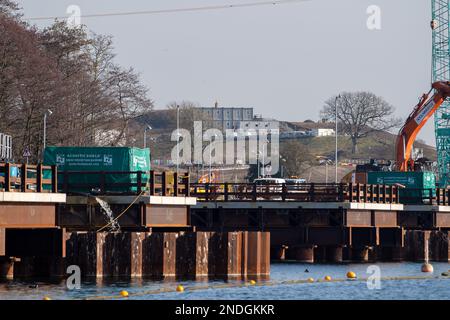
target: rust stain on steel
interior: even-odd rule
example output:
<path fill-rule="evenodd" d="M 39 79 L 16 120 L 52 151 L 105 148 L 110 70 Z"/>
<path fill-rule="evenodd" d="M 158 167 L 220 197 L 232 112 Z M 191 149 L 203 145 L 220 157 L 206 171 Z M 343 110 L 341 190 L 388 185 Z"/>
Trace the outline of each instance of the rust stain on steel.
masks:
<path fill-rule="evenodd" d="M 189 219 L 188 214 L 188 206 L 183 206 L 147 205 L 146 208 L 145 221 L 147 227 L 153 227 L 157 226 L 159 227 L 168 226 L 166 227 L 178 226 L 182 227 L 184 226 L 188 226 Z"/>
<path fill-rule="evenodd" d="M 377 227 L 395 227 L 398 225 L 397 222 L 397 212 L 395 211 L 373 211 L 372 216 L 372 226 Z"/>
<path fill-rule="evenodd" d="M 129 276 L 136 277 L 147 276 L 164 278 L 178 276 L 182 277 L 191 276 L 201 278 L 207 276 L 216 276 L 239 277 L 247 274 L 256 275 L 267 275 L 269 271 L 269 248 L 270 240 L 268 232 L 161 232 L 155 233 L 123 232 L 118 234 L 86 232 L 73 232 L 67 240 L 67 263 L 80 265 L 84 276 L 110 277 L 119 276 Z M 248 236 L 253 239 L 253 243 L 247 243 Z M 253 260 L 248 258 L 254 254 Z"/>
<path fill-rule="evenodd" d="M 248 232 L 248 246 L 249 250 L 247 254 L 248 258 L 247 267 L 247 275 L 259 275 L 261 272 L 261 266 L 260 268 L 261 262 L 261 232 Z"/>
<path fill-rule="evenodd" d="M 363 226 L 367 226 L 368 227 L 372 225 L 371 212 L 372 211 L 366 210 L 347 210 L 346 213 L 346 226 L 357 227 Z"/>
<path fill-rule="evenodd" d="M 5 256 L 6 249 L 5 228 L 0 228 L 0 256 Z"/>
<path fill-rule="evenodd" d="M 450 213 L 435 213 L 436 217 L 435 220 L 436 222 L 434 227 L 445 228 L 450 228 Z"/>
<path fill-rule="evenodd" d="M 32 204 L 24 203 L 22 204 L 2 204 L 0 207 L 0 226 L 5 226 L 11 228 L 31 228 L 29 227 L 38 228 L 43 227 L 47 228 L 56 226 L 56 204 Z"/>
<path fill-rule="evenodd" d="M 211 232 L 196 232 L 195 235 L 196 238 L 195 269 L 194 273 L 196 277 L 202 278 L 203 277 L 207 277 L 209 273 L 208 255 L 209 249 L 209 240 L 211 236 Z"/>

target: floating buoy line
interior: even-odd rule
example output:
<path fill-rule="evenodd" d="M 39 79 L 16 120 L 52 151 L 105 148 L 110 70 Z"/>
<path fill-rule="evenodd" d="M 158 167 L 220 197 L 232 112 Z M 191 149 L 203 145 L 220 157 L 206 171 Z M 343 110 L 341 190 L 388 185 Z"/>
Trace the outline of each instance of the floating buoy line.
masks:
<path fill-rule="evenodd" d="M 218 284 L 199 286 L 185 287 L 180 284 L 174 287 L 169 287 L 151 290 L 147 290 L 136 292 L 132 292 L 122 291 L 115 295 L 100 295 L 87 297 L 81 300 L 98 300 L 121 299 L 131 297 L 135 297 L 168 293 L 184 294 L 187 292 L 192 292 L 196 291 L 220 289 L 251 287 L 263 287 L 285 285 L 308 284 L 324 283 L 351 282 L 364 282 L 368 280 L 368 278 L 361 278 L 354 276 L 356 277 L 336 278 L 334 279 L 329 276 L 325 276 L 324 278 L 316 279 L 312 278 L 280 281 L 264 281 L 258 282 L 254 280 L 249 280 L 248 282 L 236 283 L 228 283 Z M 403 276 L 381 277 L 380 281 L 391 281 L 414 280 L 434 280 L 438 279 L 445 280 L 450 280 L 450 277 L 444 275 L 444 273 L 440 276 Z"/>

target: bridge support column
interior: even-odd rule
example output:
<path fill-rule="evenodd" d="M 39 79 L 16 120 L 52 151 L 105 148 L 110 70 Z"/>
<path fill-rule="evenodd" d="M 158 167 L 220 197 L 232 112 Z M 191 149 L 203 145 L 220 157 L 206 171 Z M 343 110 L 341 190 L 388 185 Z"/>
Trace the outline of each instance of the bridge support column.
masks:
<path fill-rule="evenodd" d="M 5 257 L 1 257 L 0 260 L 0 278 L 3 279 L 13 279 L 14 275 L 14 260 L 13 258 Z"/>
<path fill-rule="evenodd" d="M 289 247 L 286 245 L 280 245 L 282 246 L 277 246 L 272 248 L 271 253 L 271 258 L 275 260 L 277 260 L 284 261 L 286 258 L 286 251 L 287 251 Z"/>
<path fill-rule="evenodd" d="M 343 247 L 341 246 L 330 246 L 326 248 L 326 258 L 327 262 L 336 263 L 342 263 L 343 259 Z"/>
<path fill-rule="evenodd" d="M 314 250 L 314 262 L 326 262 L 326 249 L 328 249 L 324 246 L 317 246 Z"/>
<path fill-rule="evenodd" d="M 395 262 L 399 262 L 404 260 L 404 247 L 396 246 L 397 247 L 392 247 L 390 248 L 391 252 L 391 260 Z"/>
<path fill-rule="evenodd" d="M 369 256 L 369 252 L 368 247 L 364 246 L 365 247 L 352 247 L 351 250 L 351 258 L 353 261 L 362 262 L 368 262 Z"/>
<path fill-rule="evenodd" d="M 292 248 L 292 258 L 297 261 L 299 262 L 310 263 L 314 263 L 314 247 L 312 246 L 298 246 Z"/>

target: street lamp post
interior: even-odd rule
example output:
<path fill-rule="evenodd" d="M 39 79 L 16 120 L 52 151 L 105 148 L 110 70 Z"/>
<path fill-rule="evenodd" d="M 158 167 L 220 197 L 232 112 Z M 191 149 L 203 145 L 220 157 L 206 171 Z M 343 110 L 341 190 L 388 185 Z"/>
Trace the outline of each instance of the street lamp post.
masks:
<path fill-rule="evenodd" d="M 144 131 L 144 150 L 147 146 L 147 131 L 152 130 L 152 127 L 149 125 L 147 125 Z"/>
<path fill-rule="evenodd" d="M 338 121 L 337 123 L 338 117 L 338 107 L 337 103 L 339 98 L 340 100 L 341 96 L 342 95 L 338 95 L 335 99 L 335 182 L 337 185 L 338 181 Z"/>
<path fill-rule="evenodd" d="M 47 127 L 47 117 L 51 115 L 53 113 L 50 109 L 46 109 L 48 110 L 44 113 L 44 117 L 43 134 L 43 145 L 45 151 L 46 145 Z"/>
<path fill-rule="evenodd" d="M 262 174 L 262 178 L 266 177 L 265 176 L 265 142 L 262 147 L 262 168 L 261 166 Z"/>
<path fill-rule="evenodd" d="M 217 134 L 214 134 L 210 137 L 214 137 L 214 143 L 211 139 L 211 142 L 209 150 L 209 177 L 208 181 L 211 182 L 212 174 L 212 145 L 213 143 L 215 144 L 216 142 Z"/>
<path fill-rule="evenodd" d="M 179 166 L 179 136 L 180 138 L 179 129 L 179 111 L 180 107 L 181 106 L 177 105 L 177 155 L 176 172 L 178 176 Z"/>

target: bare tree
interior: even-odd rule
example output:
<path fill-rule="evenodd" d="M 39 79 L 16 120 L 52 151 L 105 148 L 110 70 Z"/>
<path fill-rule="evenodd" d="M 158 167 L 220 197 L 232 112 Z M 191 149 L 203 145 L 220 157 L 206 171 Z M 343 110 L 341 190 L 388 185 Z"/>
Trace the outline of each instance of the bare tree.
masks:
<path fill-rule="evenodd" d="M 97 141 L 98 133 L 109 135 L 112 131 L 118 133 L 111 144 L 116 145 L 118 140 L 124 140 L 130 120 L 147 112 L 152 109 L 152 103 L 148 96 L 148 89 L 141 83 L 139 75 L 131 69 L 124 69 L 114 64 L 114 56 L 111 37 L 93 34 L 88 36 L 84 27 L 71 28 L 64 22 L 57 21 L 42 31 L 21 21 L 21 15 L 16 12 L 18 8 L 13 1 L 0 0 L 0 112 L 1 116 L 0 131 L 13 135 L 15 157 L 18 161 L 26 148 L 32 152 L 31 161 L 39 161 L 42 149 L 43 116 L 50 108 L 53 113 L 47 124 L 47 144 L 80 146 L 104 144 L 104 141 Z"/>
<path fill-rule="evenodd" d="M 203 119 L 203 113 L 200 108 L 200 105 L 191 101 L 183 100 L 184 101 L 177 102 L 175 101 L 168 104 L 167 107 L 171 115 L 173 125 L 176 127 L 176 118 L 177 106 L 180 110 L 179 115 L 180 128 L 183 128 L 192 131 L 194 125 L 194 121 L 201 121 L 207 119 Z"/>
<path fill-rule="evenodd" d="M 292 140 L 280 144 L 280 166 L 283 166 L 285 176 L 299 176 L 307 167 L 311 166 L 314 159 L 311 153 L 308 149 L 308 146 L 299 141 Z"/>
<path fill-rule="evenodd" d="M 21 17 L 21 14 L 18 12 L 20 8 L 19 8 L 18 4 L 12 1 L 8 0 L 0 0 L 0 15 L 2 15 L 2 14 L 11 18 L 17 18 Z"/>
<path fill-rule="evenodd" d="M 394 111 L 394 107 L 387 102 L 382 98 L 370 92 L 343 92 L 338 96 L 334 96 L 327 100 L 321 112 L 321 117 L 330 121 L 334 121 L 337 108 L 337 116 L 341 133 L 349 135 L 352 143 L 352 152 L 354 155 L 357 151 L 357 146 L 360 139 L 366 137 L 371 133 L 377 131 L 387 131 L 400 125 L 401 119 L 393 117 Z"/>
<path fill-rule="evenodd" d="M 115 119 L 118 126 L 119 133 L 112 145 L 117 145 L 126 135 L 130 121 L 135 118 L 143 114 L 147 113 L 153 109 L 153 103 L 148 97 L 148 90 L 145 86 L 141 84 L 139 76 L 132 68 L 125 70 L 117 66 L 113 66 L 109 72 L 108 85 L 109 96 L 113 99 L 111 108 L 109 114 L 111 119 Z"/>

